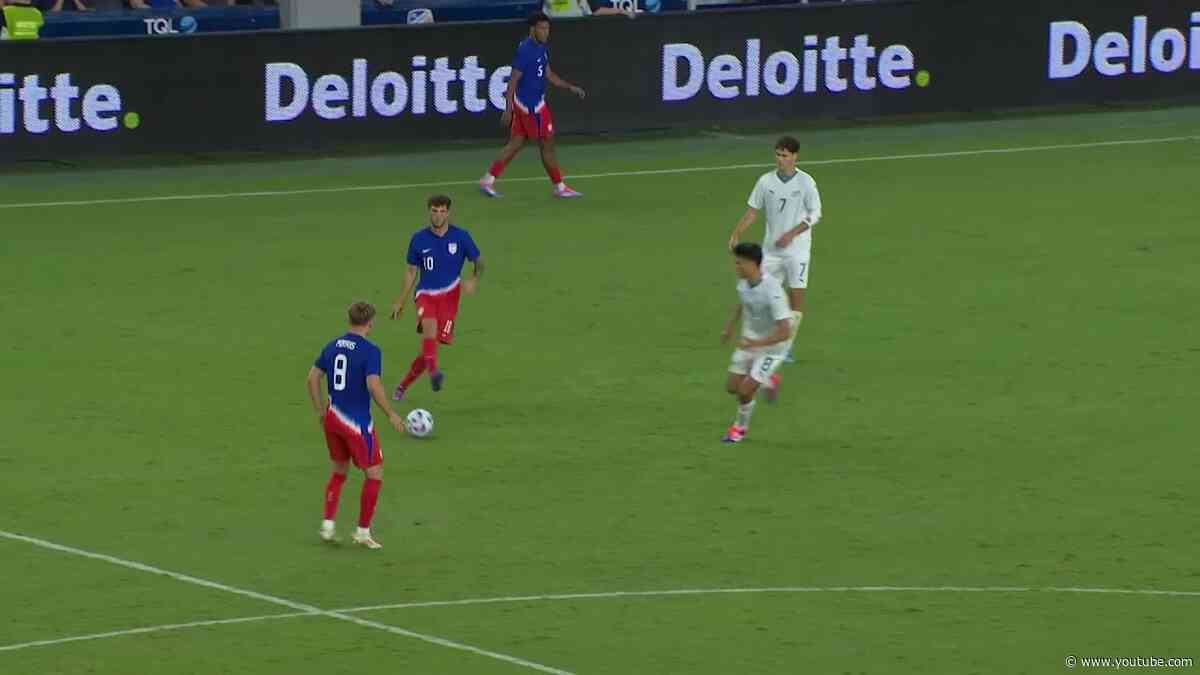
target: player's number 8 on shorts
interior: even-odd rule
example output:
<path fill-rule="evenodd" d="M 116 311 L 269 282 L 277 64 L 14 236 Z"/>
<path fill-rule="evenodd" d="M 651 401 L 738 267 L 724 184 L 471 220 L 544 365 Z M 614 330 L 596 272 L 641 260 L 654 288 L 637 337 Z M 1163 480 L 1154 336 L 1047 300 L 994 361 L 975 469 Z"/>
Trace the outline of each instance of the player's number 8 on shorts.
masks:
<path fill-rule="evenodd" d="M 774 358 L 765 356 L 760 367 L 760 372 L 764 374 L 769 373 L 774 362 Z"/>

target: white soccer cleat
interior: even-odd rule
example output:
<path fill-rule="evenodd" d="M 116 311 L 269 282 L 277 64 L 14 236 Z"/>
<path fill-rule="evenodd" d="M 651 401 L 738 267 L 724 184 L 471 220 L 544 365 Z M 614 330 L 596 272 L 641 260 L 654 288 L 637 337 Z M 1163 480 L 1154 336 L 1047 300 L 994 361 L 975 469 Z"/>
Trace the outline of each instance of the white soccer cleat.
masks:
<path fill-rule="evenodd" d="M 369 549 L 381 549 L 382 545 L 373 539 L 369 529 L 358 528 L 352 537 L 354 542 L 355 543 Z"/>
<path fill-rule="evenodd" d="M 336 542 L 336 530 L 334 521 L 328 520 L 323 520 L 320 529 L 319 534 L 322 540 L 326 542 Z"/>
<path fill-rule="evenodd" d="M 501 196 L 496 190 L 494 186 L 494 181 L 489 181 L 487 176 L 479 180 L 479 189 L 482 194 L 488 198 L 497 199 L 501 197 Z"/>
<path fill-rule="evenodd" d="M 572 199 L 581 198 L 583 195 L 567 186 L 563 185 L 563 188 L 555 188 L 554 193 L 554 197 L 561 199 Z"/>

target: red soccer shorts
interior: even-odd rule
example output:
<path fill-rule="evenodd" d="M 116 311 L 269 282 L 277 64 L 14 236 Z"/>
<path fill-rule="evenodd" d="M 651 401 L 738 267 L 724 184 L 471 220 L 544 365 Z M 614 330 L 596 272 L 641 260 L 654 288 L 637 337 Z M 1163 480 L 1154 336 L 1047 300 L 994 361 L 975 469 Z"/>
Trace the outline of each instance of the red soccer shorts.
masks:
<path fill-rule="evenodd" d="M 355 425 L 343 421 L 331 407 L 326 413 L 324 420 L 324 431 L 331 461 L 338 462 L 352 461 L 356 467 L 363 470 L 383 463 L 382 452 L 373 428 L 364 436 Z"/>
<path fill-rule="evenodd" d="M 525 112 L 519 107 L 514 106 L 511 127 L 512 136 L 521 136 L 531 139 L 545 139 L 554 135 L 554 130 L 551 113 L 548 105 L 544 104 L 538 112 Z"/>
<path fill-rule="evenodd" d="M 441 344 L 450 345 L 453 341 L 453 333 L 461 292 L 461 287 L 457 285 L 452 289 L 441 294 L 419 293 L 415 299 L 417 310 L 417 333 L 423 333 L 422 326 L 423 320 L 431 318 L 437 321 L 437 339 Z"/>

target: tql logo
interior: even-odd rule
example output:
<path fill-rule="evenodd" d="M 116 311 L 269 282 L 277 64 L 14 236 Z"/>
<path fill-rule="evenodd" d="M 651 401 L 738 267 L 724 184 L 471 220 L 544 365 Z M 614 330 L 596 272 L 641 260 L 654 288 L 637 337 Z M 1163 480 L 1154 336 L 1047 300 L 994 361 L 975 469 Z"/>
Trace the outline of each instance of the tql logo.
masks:
<path fill-rule="evenodd" d="M 0 72 L 0 135 L 11 135 L 22 131 L 39 135 L 55 131 L 73 133 L 86 129 L 101 132 L 111 132 L 123 125 L 131 130 L 140 125 L 140 117 L 135 111 L 122 114 L 123 102 L 120 90 L 112 84 L 97 84 L 84 88 L 75 84 L 70 73 L 57 74 L 44 83 L 39 75 L 28 75 L 18 78 L 15 74 Z"/>
<path fill-rule="evenodd" d="M 161 35 L 190 34 L 195 32 L 198 28 L 198 22 L 194 17 L 188 16 L 180 17 L 177 25 L 174 18 L 164 17 L 143 19 L 145 26 L 147 35 Z"/>

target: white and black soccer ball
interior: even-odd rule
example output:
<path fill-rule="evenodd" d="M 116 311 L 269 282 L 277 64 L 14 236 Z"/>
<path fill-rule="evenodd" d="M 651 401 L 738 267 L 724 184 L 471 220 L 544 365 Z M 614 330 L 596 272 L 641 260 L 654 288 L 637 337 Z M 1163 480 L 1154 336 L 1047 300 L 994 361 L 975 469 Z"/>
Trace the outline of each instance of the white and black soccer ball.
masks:
<path fill-rule="evenodd" d="M 413 409 L 406 417 L 405 424 L 407 432 L 412 436 L 418 438 L 423 438 L 427 437 L 433 432 L 434 422 L 432 415 L 427 410 L 421 409 Z"/>

